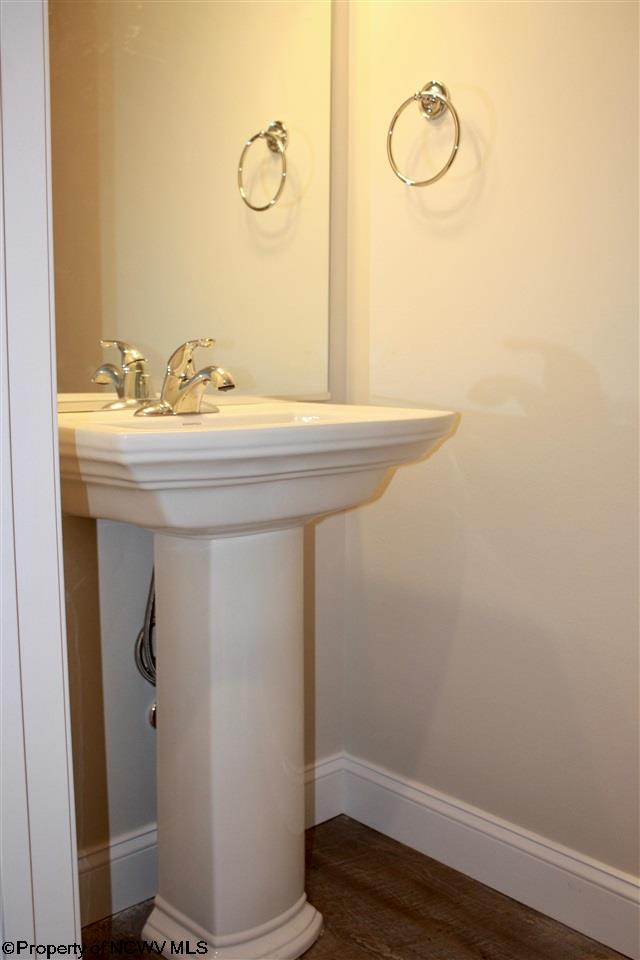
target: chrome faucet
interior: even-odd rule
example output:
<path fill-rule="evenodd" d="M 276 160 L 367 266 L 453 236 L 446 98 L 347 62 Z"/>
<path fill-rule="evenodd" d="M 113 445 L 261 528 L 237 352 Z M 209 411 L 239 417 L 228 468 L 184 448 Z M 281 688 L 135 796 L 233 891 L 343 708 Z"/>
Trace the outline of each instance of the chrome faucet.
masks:
<path fill-rule="evenodd" d="M 147 401 L 149 394 L 149 375 L 146 371 L 146 359 L 137 348 L 124 341 L 116 340 L 100 340 L 101 347 L 106 348 L 115 347 L 120 351 L 121 361 L 120 367 L 110 363 L 103 364 L 96 370 L 92 378 L 92 382 L 102 385 L 112 384 L 116 391 L 118 400 L 106 405 L 105 409 L 122 409 L 136 407 Z"/>
<path fill-rule="evenodd" d="M 204 392 L 209 383 L 214 382 L 219 390 L 226 391 L 234 388 L 235 384 L 231 375 L 220 367 L 208 366 L 196 372 L 193 362 L 193 353 L 196 348 L 201 347 L 209 348 L 214 346 L 215 340 L 208 338 L 186 341 L 173 353 L 169 359 L 159 401 L 146 404 L 136 411 L 136 416 L 153 416 L 202 413 L 201 404 Z M 217 412 L 217 407 L 211 407 L 205 412 Z"/>

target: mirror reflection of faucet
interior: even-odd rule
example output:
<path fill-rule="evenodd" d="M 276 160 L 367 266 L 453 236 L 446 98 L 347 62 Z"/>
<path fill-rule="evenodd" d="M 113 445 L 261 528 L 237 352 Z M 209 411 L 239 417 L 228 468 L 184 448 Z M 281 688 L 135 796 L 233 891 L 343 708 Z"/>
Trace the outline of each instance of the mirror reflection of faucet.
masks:
<path fill-rule="evenodd" d="M 124 341 L 103 339 L 99 341 L 102 348 L 116 347 L 120 353 L 121 363 L 119 367 L 111 363 L 105 363 L 96 370 L 91 381 L 100 385 L 111 385 L 115 388 L 118 399 L 106 405 L 105 409 L 114 410 L 137 408 L 149 399 L 149 375 L 146 370 L 146 359 L 136 347 Z"/>
<path fill-rule="evenodd" d="M 235 388 L 235 382 L 228 372 L 218 366 L 207 366 L 197 371 L 193 363 L 193 353 L 196 348 L 201 347 L 209 348 L 214 346 L 215 340 L 208 338 L 186 341 L 174 351 L 169 359 L 159 401 L 146 403 L 136 410 L 135 416 L 151 416 L 197 414 L 208 412 L 218 412 L 218 407 L 211 406 L 206 409 L 201 408 L 203 394 L 209 384 L 213 382 L 219 391 L 227 391 Z"/>

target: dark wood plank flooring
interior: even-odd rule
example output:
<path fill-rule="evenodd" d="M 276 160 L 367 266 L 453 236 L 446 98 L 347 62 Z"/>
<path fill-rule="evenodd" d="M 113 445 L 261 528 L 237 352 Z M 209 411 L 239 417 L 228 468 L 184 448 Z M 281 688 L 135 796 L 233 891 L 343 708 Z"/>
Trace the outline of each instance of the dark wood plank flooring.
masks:
<path fill-rule="evenodd" d="M 340 816 L 307 832 L 307 869 L 306 890 L 310 901 L 323 913 L 325 925 L 323 936 L 304 954 L 305 960 L 365 960 L 370 957 L 385 960 L 621 960 L 622 955 L 477 882 L 344 816 Z M 87 947 L 105 940 L 138 940 L 152 904 L 150 900 L 83 929 L 83 942 Z"/>

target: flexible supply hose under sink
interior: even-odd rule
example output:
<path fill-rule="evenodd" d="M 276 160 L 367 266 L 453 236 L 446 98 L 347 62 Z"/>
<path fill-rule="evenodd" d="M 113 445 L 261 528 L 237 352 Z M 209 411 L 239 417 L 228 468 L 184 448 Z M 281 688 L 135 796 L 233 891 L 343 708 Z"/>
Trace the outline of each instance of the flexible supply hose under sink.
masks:
<path fill-rule="evenodd" d="M 154 686 L 156 685 L 156 663 L 154 637 L 155 627 L 155 594 L 154 571 L 152 571 L 146 605 L 143 625 L 137 636 L 134 647 L 134 655 L 137 668 L 140 673 L 147 682 Z M 154 728 L 156 725 L 157 704 L 153 703 L 149 715 L 149 721 Z"/>

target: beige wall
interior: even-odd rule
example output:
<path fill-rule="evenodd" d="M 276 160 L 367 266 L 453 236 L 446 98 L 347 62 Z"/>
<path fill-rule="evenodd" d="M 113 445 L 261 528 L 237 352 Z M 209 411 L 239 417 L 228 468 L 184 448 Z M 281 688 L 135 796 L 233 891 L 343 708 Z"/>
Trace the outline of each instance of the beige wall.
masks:
<path fill-rule="evenodd" d="M 346 742 L 349 752 L 433 787 L 622 870 L 637 872 L 637 794 L 636 427 L 634 413 L 637 372 L 637 6 L 633 3 L 376 3 L 351 5 L 350 80 L 349 358 L 351 399 L 452 408 L 463 413 L 459 432 L 430 462 L 400 471 L 381 501 L 347 516 L 347 658 Z M 422 190 L 410 190 L 392 175 L 384 152 L 387 123 L 401 101 L 434 76 L 448 84 L 463 127 L 459 158 L 443 181 Z M 433 169 L 417 149 L 431 137 L 440 152 L 451 130 L 433 131 L 412 107 L 402 121 L 397 156 L 410 173 Z"/>

